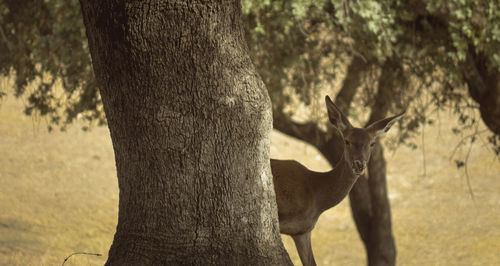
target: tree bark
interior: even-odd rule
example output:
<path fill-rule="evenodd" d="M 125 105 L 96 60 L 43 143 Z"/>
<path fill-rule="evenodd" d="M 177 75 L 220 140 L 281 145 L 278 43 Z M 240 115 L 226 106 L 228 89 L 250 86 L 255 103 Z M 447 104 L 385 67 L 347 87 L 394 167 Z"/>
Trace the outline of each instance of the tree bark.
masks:
<path fill-rule="evenodd" d="M 109 252 L 108 265 L 291 265 L 280 239 L 274 193 L 269 163 L 269 147 L 272 124 L 270 99 L 250 60 L 242 33 L 240 1 L 114 1 L 80 0 L 95 73 L 99 85 L 114 149 L 120 193 L 118 223 L 113 243 Z"/>

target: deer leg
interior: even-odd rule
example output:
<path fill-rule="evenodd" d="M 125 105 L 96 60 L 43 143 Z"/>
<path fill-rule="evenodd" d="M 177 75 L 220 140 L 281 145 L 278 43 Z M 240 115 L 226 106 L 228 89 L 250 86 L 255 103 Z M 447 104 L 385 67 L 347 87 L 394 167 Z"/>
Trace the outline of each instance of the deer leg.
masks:
<path fill-rule="evenodd" d="M 316 266 L 316 263 L 314 259 L 313 254 L 311 243 L 311 231 L 305 233 L 296 235 L 292 235 L 292 237 L 294 241 L 300 258 L 303 265 L 304 266 Z"/>

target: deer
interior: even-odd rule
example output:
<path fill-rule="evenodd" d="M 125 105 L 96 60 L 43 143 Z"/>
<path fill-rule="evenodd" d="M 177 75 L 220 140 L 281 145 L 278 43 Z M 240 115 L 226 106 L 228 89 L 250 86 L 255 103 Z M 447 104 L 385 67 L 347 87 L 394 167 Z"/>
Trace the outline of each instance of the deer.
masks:
<path fill-rule="evenodd" d="M 377 121 L 364 128 L 353 127 L 347 118 L 327 95 L 325 99 L 329 121 L 340 134 L 343 139 L 343 147 L 332 147 L 343 153 L 340 159 L 330 172 L 319 172 L 311 171 L 295 160 L 283 160 L 271 159 L 271 166 L 278 210 L 278 214 L 280 233 L 290 235 L 294 242 L 303 266 L 315 266 L 316 264 L 313 254 L 311 240 L 311 233 L 321 214 L 325 211 L 339 204 L 347 195 L 359 177 L 364 174 L 376 139 L 386 133 L 396 121 L 404 115 L 404 111 L 397 115 Z"/>

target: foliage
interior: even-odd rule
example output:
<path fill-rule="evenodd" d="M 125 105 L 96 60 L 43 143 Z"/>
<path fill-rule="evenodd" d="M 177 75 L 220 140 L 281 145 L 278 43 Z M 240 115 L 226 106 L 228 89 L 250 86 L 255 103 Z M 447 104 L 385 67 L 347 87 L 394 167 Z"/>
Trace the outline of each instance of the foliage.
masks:
<path fill-rule="evenodd" d="M 394 62 L 395 68 L 404 69 L 396 78 L 392 92 L 397 96 L 393 108 L 399 109 L 406 107 L 411 112 L 405 122 L 406 132 L 400 137 L 403 142 L 424 123 L 431 123 L 427 116 L 439 110 L 453 110 L 459 119 L 460 131 L 469 128 L 479 122 L 469 114 L 469 109 L 478 109 L 478 105 L 471 101 L 462 72 L 469 53 L 481 55 L 485 69 L 495 74 L 500 68 L 498 61 L 500 54 L 499 24 L 500 20 L 499 4 L 493 1 L 479 1 L 457 0 L 445 1 L 357 0 L 321 0 L 271 1 L 249 0 L 243 2 L 249 44 L 255 61 L 272 95 L 275 109 L 283 109 L 289 98 L 282 88 L 293 88 L 303 102 L 308 104 L 320 86 L 337 82 L 347 77 L 338 71 L 340 65 L 349 61 L 344 58 L 359 56 L 372 67 L 364 82 L 366 89 L 359 88 L 361 105 L 368 106 L 373 99 L 373 85 L 382 82 L 380 72 L 386 62 Z"/>
<path fill-rule="evenodd" d="M 50 117 L 50 125 L 58 125 L 63 128 L 77 117 L 104 122 L 104 116 L 102 109 L 97 87 L 93 75 L 90 57 L 78 0 L 40 0 L 28 1 L 7 0 L 0 2 L 0 74 L 7 76 L 13 74 L 15 96 L 26 95 L 28 100 L 25 109 L 26 115 L 38 111 L 40 115 Z"/>
<path fill-rule="evenodd" d="M 303 102 L 310 103 L 312 93 L 318 90 L 321 82 L 331 82 L 334 76 L 336 66 L 325 66 L 325 59 L 334 56 L 334 43 L 338 43 L 335 36 L 327 36 L 319 29 L 323 26 L 322 22 L 327 21 L 328 17 L 319 7 L 323 6 L 327 1 L 243 1 L 243 9 L 247 38 L 252 55 L 259 71 L 269 91 L 275 107 L 283 108 L 290 100 L 289 95 L 285 94 L 283 88 L 288 87 L 293 89 Z"/>
<path fill-rule="evenodd" d="M 467 1 L 463 0 L 441 1 L 362 0 L 358 1 L 324 0 L 271 1 L 263 0 L 248 0 L 243 2 L 249 42 L 257 63 L 264 76 L 268 76 L 269 60 L 277 61 L 272 67 L 290 68 L 294 62 L 299 69 L 304 63 L 295 62 L 305 57 L 314 64 L 317 58 L 312 56 L 319 52 L 314 49 L 319 42 L 317 37 L 329 36 L 328 43 L 324 43 L 321 52 L 321 57 L 327 57 L 333 53 L 337 55 L 346 52 L 363 58 L 373 63 L 379 64 L 392 57 L 404 64 L 410 66 L 413 74 L 431 76 L 438 65 L 456 80 L 460 75 L 457 70 L 457 62 L 465 60 L 468 49 L 484 54 L 489 58 L 488 67 L 500 69 L 500 64 L 496 58 L 500 58 L 500 4 L 493 1 Z"/>
<path fill-rule="evenodd" d="M 469 52 L 480 54 L 484 60 L 485 70 L 500 71 L 500 4 L 495 1 L 449 0 L 429 1 L 375 0 L 243 0 L 242 6 L 246 37 L 255 63 L 269 90 L 275 111 L 284 112 L 292 118 L 294 110 L 286 107 L 296 99 L 301 103 L 311 105 L 322 89 L 335 87 L 346 78 L 345 68 L 353 57 L 358 57 L 371 66 L 357 95 L 359 106 L 370 106 L 373 101 L 374 88 L 381 80 L 380 74 L 385 62 L 394 62 L 395 68 L 402 69 L 393 88 L 398 97 L 391 108 L 400 109 L 407 107 L 413 111 L 405 125 L 409 130 L 402 139 L 406 138 L 422 124 L 428 122 L 426 114 L 443 109 L 450 109 L 467 120 L 470 116 L 463 115 L 468 108 L 478 108 L 470 101 L 461 71 L 461 64 L 465 63 Z M 49 124 L 64 127 L 78 117 L 91 121 L 105 122 L 98 90 L 93 75 L 88 47 L 78 1 L 46 0 L 18 1 L 7 0 L 0 2 L 0 74 L 14 77 L 14 95 L 27 97 L 26 114 L 36 112 L 49 118 Z M 497 143 L 498 135 L 490 138 L 490 143 Z M 0 97 L 7 92 L 1 90 Z"/>

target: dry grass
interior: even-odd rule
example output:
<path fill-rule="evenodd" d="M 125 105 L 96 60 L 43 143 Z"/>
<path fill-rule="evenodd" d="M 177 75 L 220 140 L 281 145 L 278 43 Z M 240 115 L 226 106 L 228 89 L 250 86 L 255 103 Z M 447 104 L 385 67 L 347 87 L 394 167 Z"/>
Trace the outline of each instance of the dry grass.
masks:
<path fill-rule="evenodd" d="M 82 132 L 77 126 L 66 132 L 47 133 L 45 123 L 22 115 L 22 105 L 13 99 L 0 104 L 0 149 L 2 153 L 0 157 L 0 239 L 0 265 L 60 265 L 65 257 L 76 251 L 105 253 L 111 243 L 117 217 L 117 208 L 118 192 L 113 153 L 107 128 L 96 128 L 90 133 Z M 73 256 L 65 265 L 87 265 L 103 264 L 105 258 L 90 256 Z"/>
<path fill-rule="evenodd" d="M 60 265 L 66 256 L 77 251 L 101 253 L 104 257 L 84 256 L 73 256 L 65 265 L 96 265 L 103 264 L 112 239 L 117 217 L 117 205 L 118 193 L 113 153 L 107 128 L 94 128 L 90 133 L 82 132 L 77 125 L 65 133 L 57 132 L 47 134 L 45 123 L 21 115 L 22 104 L 11 98 L 0 105 L 0 211 L 0 265 Z M 450 134 L 447 126 L 444 122 L 441 128 L 428 128 L 426 132 L 426 147 L 427 175 L 423 177 L 421 152 L 402 147 L 393 153 L 387 151 L 389 188 L 393 215 L 394 232 L 398 248 L 398 265 L 500 265 L 500 178 L 500 163 L 479 143 L 473 147 L 469 162 L 469 172 L 476 199 L 471 201 L 467 188 L 463 170 L 458 170 L 448 158 L 458 139 Z M 322 216 L 313 233 L 313 246 L 319 265 L 364 265 L 364 250 L 352 221 L 347 200 Z M 271 152 L 274 158 L 293 158 L 316 170 L 329 170 L 328 166 L 314 149 L 274 132 Z M 300 265 L 291 238 L 284 236 L 284 242 L 296 265 Z"/>

